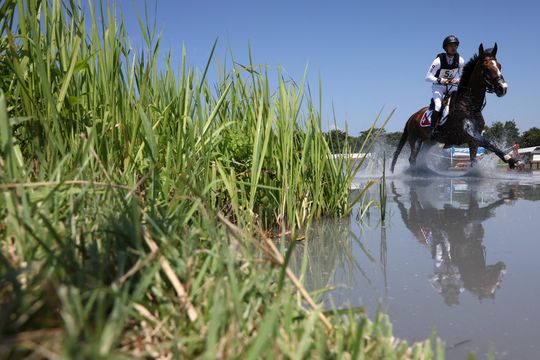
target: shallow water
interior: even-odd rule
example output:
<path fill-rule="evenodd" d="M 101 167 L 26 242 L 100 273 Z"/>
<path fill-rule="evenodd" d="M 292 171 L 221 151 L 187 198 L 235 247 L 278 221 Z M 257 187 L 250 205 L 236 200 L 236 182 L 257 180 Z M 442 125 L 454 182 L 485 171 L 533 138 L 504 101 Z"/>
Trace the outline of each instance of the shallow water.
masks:
<path fill-rule="evenodd" d="M 291 266 L 300 273 L 304 253 L 306 257 L 305 283 L 309 290 L 332 288 L 322 296 L 328 307 L 342 308 L 364 306 L 372 316 L 378 308 L 390 315 L 396 336 L 413 342 L 429 337 L 433 329 L 447 344 L 447 359 L 465 359 L 468 351 L 475 351 L 480 360 L 491 350 L 497 359 L 538 359 L 540 351 L 540 310 L 538 304 L 540 296 L 540 173 L 515 174 L 492 170 L 465 174 L 416 177 L 401 175 L 387 181 L 387 216 L 385 225 L 381 227 L 379 210 L 373 206 L 360 222 L 357 208 L 348 220 L 322 222 L 315 227 L 311 236 L 297 248 Z M 372 198 L 378 199 L 378 190 L 373 187 Z"/>

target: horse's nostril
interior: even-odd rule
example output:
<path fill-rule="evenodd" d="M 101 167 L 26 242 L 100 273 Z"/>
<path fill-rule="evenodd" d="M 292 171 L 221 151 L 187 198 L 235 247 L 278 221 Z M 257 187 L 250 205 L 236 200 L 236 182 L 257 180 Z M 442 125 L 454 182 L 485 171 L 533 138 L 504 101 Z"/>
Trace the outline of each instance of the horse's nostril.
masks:
<path fill-rule="evenodd" d="M 502 96 L 503 96 L 507 93 L 508 85 L 505 83 L 500 82 L 497 87 L 497 91 L 496 92 L 499 97 Z"/>

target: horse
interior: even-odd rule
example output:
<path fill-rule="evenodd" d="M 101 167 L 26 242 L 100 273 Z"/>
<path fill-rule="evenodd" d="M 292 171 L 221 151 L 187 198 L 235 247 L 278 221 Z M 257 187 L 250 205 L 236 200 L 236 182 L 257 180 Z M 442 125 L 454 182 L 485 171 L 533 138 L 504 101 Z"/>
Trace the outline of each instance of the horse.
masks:
<path fill-rule="evenodd" d="M 507 94 L 508 86 L 501 72 L 501 66 L 496 57 L 498 47 L 496 42 L 493 48 L 484 50 L 482 42 L 477 53 L 465 64 L 458 88 L 451 96 L 450 101 L 448 119 L 437 127 L 437 131 L 432 133 L 431 126 L 421 127 L 421 120 L 429 107 L 424 107 L 416 112 L 408 119 L 396 150 L 393 155 L 391 170 L 393 172 L 398 157 L 407 139 L 411 148 L 411 154 L 408 160 L 411 166 L 415 166 L 417 156 L 423 143 L 432 147 L 436 142 L 443 143 L 445 148 L 456 145 L 467 143 L 470 151 L 471 167 L 475 165 L 477 150 L 479 145 L 493 152 L 513 169 L 520 164 L 520 160 L 513 158 L 509 155 L 505 155 L 502 150 L 491 141 L 482 135 L 485 123 L 481 112 L 485 104 L 486 92 L 494 92 L 499 98 Z"/>

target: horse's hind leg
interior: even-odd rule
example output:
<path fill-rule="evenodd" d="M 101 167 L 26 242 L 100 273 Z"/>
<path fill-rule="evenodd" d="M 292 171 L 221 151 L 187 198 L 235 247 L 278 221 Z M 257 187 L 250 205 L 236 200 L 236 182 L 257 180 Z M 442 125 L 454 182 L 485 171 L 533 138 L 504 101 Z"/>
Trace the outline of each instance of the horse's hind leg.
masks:
<path fill-rule="evenodd" d="M 420 140 L 410 140 L 409 142 L 411 149 L 411 153 L 409 159 L 410 166 L 415 166 L 418 154 L 422 145 L 422 140 L 418 139 Z"/>

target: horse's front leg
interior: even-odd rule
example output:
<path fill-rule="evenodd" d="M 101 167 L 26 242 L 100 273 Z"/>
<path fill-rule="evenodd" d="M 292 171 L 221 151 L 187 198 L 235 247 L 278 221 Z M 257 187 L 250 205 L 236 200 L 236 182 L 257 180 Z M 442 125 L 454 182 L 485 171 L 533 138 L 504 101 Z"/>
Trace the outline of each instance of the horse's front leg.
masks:
<path fill-rule="evenodd" d="M 477 164 L 477 155 L 478 145 L 475 145 L 477 144 L 471 142 L 471 143 L 467 144 L 469 145 L 470 161 L 470 166 L 473 167 Z"/>
<path fill-rule="evenodd" d="M 481 146 L 493 152 L 503 161 L 508 164 L 511 169 L 516 168 L 514 167 L 522 162 L 511 157 L 512 156 L 507 155 L 500 149 L 491 141 L 483 136 L 479 133 L 475 131 L 470 120 L 465 120 L 464 124 L 464 128 L 465 132 L 469 135 L 470 139 L 468 143 L 477 146 L 475 147 Z"/>

